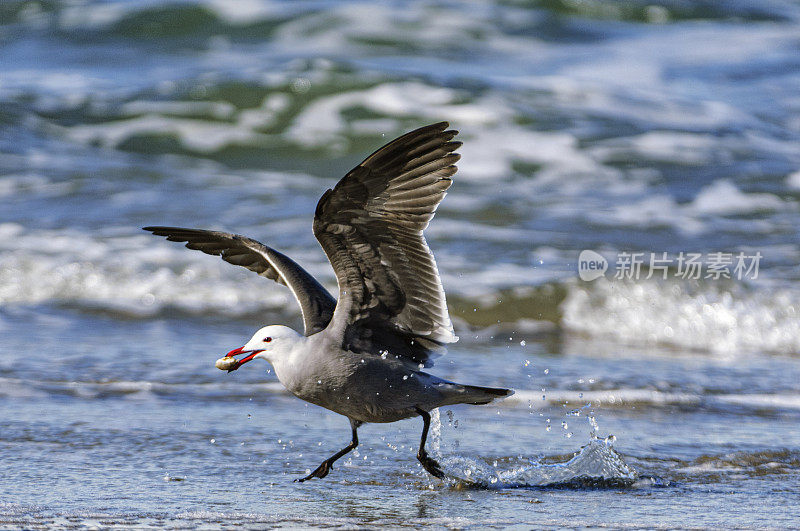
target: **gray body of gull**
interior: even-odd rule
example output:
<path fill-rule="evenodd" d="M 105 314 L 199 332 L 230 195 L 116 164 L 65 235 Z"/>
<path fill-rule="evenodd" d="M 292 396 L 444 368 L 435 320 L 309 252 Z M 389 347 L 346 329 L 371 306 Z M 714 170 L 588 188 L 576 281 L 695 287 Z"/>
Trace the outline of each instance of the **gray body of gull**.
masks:
<path fill-rule="evenodd" d="M 420 369 L 432 366 L 433 357 L 444 352 L 445 345 L 456 341 L 435 261 L 422 233 L 453 181 L 460 143 L 452 140 L 457 133 L 444 122 L 420 128 L 392 141 L 368 157 L 322 196 L 317 206 L 312 229 L 334 269 L 339 289 L 338 301 L 304 269 L 283 254 L 252 239 L 230 233 L 172 227 L 145 227 L 148 231 L 251 270 L 288 287 L 300 304 L 304 325 L 304 335 L 280 324 L 261 328 L 243 347 L 232 350 L 216 366 L 229 372 L 256 358 L 270 361 L 280 382 L 295 396 L 345 416 L 351 421 L 352 442 L 299 481 L 326 477 L 335 461 L 358 446 L 357 428 L 364 423 L 386 423 L 421 415 L 424 425 L 417 457 L 425 469 L 436 478 L 444 475 L 438 463 L 424 451 L 432 408 L 456 404 L 484 404 L 512 394 L 513 390 L 465 385 L 443 380 Z"/>

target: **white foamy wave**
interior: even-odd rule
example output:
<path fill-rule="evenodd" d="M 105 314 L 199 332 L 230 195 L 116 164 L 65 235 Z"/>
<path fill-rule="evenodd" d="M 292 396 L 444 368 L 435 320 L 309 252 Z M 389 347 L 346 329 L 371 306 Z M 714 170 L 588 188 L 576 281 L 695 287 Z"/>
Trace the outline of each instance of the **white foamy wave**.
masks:
<path fill-rule="evenodd" d="M 459 179 L 475 181 L 511 181 L 515 174 L 514 163 L 523 163 L 538 167 L 536 174 L 538 186 L 560 186 L 565 194 L 584 193 L 587 188 L 602 185 L 607 192 L 622 180 L 623 172 L 598 162 L 599 157 L 580 147 L 578 137 L 565 131 L 536 131 L 514 123 L 515 111 L 499 97 L 492 95 L 469 98 L 461 91 L 415 81 L 379 83 L 369 88 L 320 96 L 305 104 L 283 133 L 265 134 L 263 128 L 273 126 L 278 118 L 287 119 L 294 96 L 283 92 L 271 93 L 260 106 L 239 110 L 224 102 L 172 102 L 132 101 L 121 106 L 121 119 L 63 127 L 52 126 L 72 141 L 115 148 L 136 137 L 173 137 L 186 150 L 206 154 L 215 153 L 230 146 L 274 147 L 293 144 L 302 148 L 346 152 L 352 135 L 380 135 L 402 130 L 409 120 L 432 122 L 446 119 L 462 131 L 459 138 L 464 141 Z M 346 114 L 355 109 L 368 109 L 384 118 L 349 120 Z M 330 83 L 325 65 L 317 65 L 307 83 Z M 520 193 L 531 196 L 530 186 L 517 185 Z"/>
<path fill-rule="evenodd" d="M 232 400 L 248 398 L 265 394 L 278 395 L 290 395 L 279 382 L 256 383 L 229 383 L 217 381 L 209 383 L 169 383 L 153 381 L 93 381 L 33 380 L 10 378 L 0 378 L 0 397 L 15 399 L 38 398 L 48 396 L 68 396 L 79 399 L 88 400 L 119 398 L 134 400 L 146 400 L 158 397 L 174 397 L 215 400 L 221 397 Z"/>
<path fill-rule="evenodd" d="M 121 112 L 125 115 L 160 114 L 166 115 L 212 117 L 219 120 L 231 118 L 235 111 L 235 107 L 231 104 L 226 102 L 198 101 L 157 101 L 135 100 L 126 103 L 121 106 Z"/>
<path fill-rule="evenodd" d="M 156 11 L 172 4 L 177 9 L 183 2 L 159 2 L 151 0 L 141 0 L 136 2 L 109 3 L 78 3 L 81 5 L 67 5 L 60 10 L 57 22 L 61 30 L 80 30 L 106 28 L 123 20 L 127 17 L 136 16 L 151 9 Z M 234 2 L 223 0 L 199 0 L 195 3 L 205 7 L 222 21 L 233 26 L 254 24 L 308 10 L 309 6 L 299 6 L 292 3 L 284 4 L 261 0 L 238 0 Z"/>
<path fill-rule="evenodd" d="M 459 138 L 466 143 L 459 150 L 462 156 L 458 174 L 460 179 L 488 181 L 509 180 L 514 175 L 513 163 L 521 162 L 543 166 L 536 175 L 540 181 L 550 183 L 575 183 L 585 176 L 595 180 L 599 177 L 619 178 L 621 171 L 601 164 L 579 147 L 578 139 L 569 133 L 535 131 L 513 123 L 514 110 L 496 96 L 483 96 L 467 101 L 459 91 L 418 82 L 383 83 L 368 89 L 346 92 L 320 97 L 307 105 L 294 119 L 285 136 L 294 142 L 305 147 L 329 147 L 341 142 L 352 132 L 382 134 L 392 129 L 391 122 L 384 119 L 351 123 L 345 116 L 346 112 L 355 108 L 364 108 L 399 120 L 421 115 L 428 121 L 447 120 L 462 133 Z"/>
<path fill-rule="evenodd" d="M 800 171 L 796 171 L 787 176 L 786 180 L 786 184 L 791 188 L 796 189 L 800 189 Z"/>
<path fill-rule="evenodd" d="M 438 5 L 412 4 L 400 6 L 381 3 L 335 3 L 328 9 L 291 20 L 281 25 L 275 32 L 275 39 L 283 49 L 303 56 L 349 54 L 353 56 L 361 55 L 361 50 L 372 46 L 372 41 L 401 43 L 416 46 L 423 46 L 429 49 L 452 48 L 455 43 L 463 43 L 470 40 L 467 36 L 478 35 L 485 36 L 484 46 L 502 47 L 509 41 L 517 42 L 517 50 L 527 43 L 530 55 L 531 39 L 508 37 L 487 17 L 475 15 L 480 11 L 474 8 L 468 17 L 463 13 L 451 13 L 444 17 Z"/>
<path fill-rule="evenodd" d="M 649 407 L 660 408 L 675 406 L 685 409 L 722 410 L 729 412 L 732 406 L 748 410 L 773 411 L 800 411 L 800 394 L 794 393 L 738 394 L 721 394 L 686 392 L 666 392 L 653 389 L 621 388 L 617 389 L 577 391 L 554 389 L 544 392 L 537 390 L 515 389 L 515 394 L 495 404 L 499 407 L 510 407 L 545 408 L 562 406 L 566 404 L 588 404 L 608 410 L 617 408 L 622 409 Z"/>
<path fill-rule="evenodd" d="M 701 74 L 687 83 L 687 77 L 673 75 L 672 70 L 694 69 L 704 72 L 712 71 L 712 65 L 729 64 L 727 59 L 733 55 L 745 61 L 773 49 L 789 55 L 794 27 L 777 25 L 767 28 L 760 25 L 740 26 L 697 24 L 680 24 L 664 27 L 659 31 L 627 31 L 625 35 L 546 51 L 550 60 L 561 59 L 561 65 L 553 71 L 531 74 L 532 69 L 520 68 L 514 70 L 519 73 L 503 77 L 518 86 L 548 90 L 559 95 L 556 104 L 600 116 L 609 116 L 645 126 L 648 130 L 653 128 L 687 130 L 719 130 L 731 127 L 751 126 L 759 122 L 759 118 L 748 112 L 747 108 L 724 98 L 697 98 L 698 85 L 708 90 L 707 80 Z M 796 142 L 788 140 L 782 145 L 796 152 Z M 585 60 L 575 59 L 585 55 Z"/>
<path fill-rule="evenodd" d="M 117 3 L 107 3 L 101 4 L 93 3 L 76 6 L 67 6 L 59 13 L 58 24 L 62 30 L 81 29 L 95 29 L 109 26 L 116 23 L 128 14 L 133 12 L 131 4 Z"/>
<path fill-rule="evenodd" d="M 800 353 L 800 321 L 796 304 L 800 293 L 789 288 L 773 289 L 766 288 L 752 289 L 737 283 L 718 287 L 710 283 L 644 281 L 630 282 L 600 280 L 591 284 L 573 283 L 569 285 L 568 294 L 561 306 L 563 326 L 569 331 L 638 344 L 663 344 L 710 351 L 719 355 L 735 357 L 752 351 L 791 354 Z"/>
<path fill-rule="evenodd" d="M 679 205 L 672 196 L 665 194 L 655 194 L 633 201 L 611 206 L 606 209 L 591 210 L 586 213 L 587 218 L 594 223 L 609 226 L 635 227 L 641 229 L 661 227 L 670 227 L 684 234 L 696 234 L 708 230 L 708 223 L 689 212 L 686 207 Z"/>
<path fill-rule="evenodd" d="M 652 131 L 633 137 L 622 137 L 600 142 L 590 149 L 593 153 L 604 160 L 623 160 L 642 159 L 658 162 L 664 162 L 676 164 L 707 164 L 715 161 L 729 144 L 707 134 L 693 133 L 674 131 Z"/>
<path fill-rule="evenodd" d="M 743 138 L 719 135 L 708 132 L 689 132 L 678 130 L 656 130 L 629 137 L 619 137 L 598 141 L 587 149 L 592 155 L 605 162 L 615 162 L 635 160 L 641 160 L 674 165 L 685 165 L 689 166 L 714 164 L 735 165 L 737 157 L 745 153 L 759 152 L 768 153 L 770 157 L 796 159 L 798 152 L 796 147 L 790 142 L 750 135 Z"/>
<path fill-rule="evenodd" d="M 52 196 L 60 196 L 68 193 L 73 189 L 74 185 L 67 182 L 56 182 L 44 176 L 37 173 L 30 172 L 19 174 L 5 174 L 0 181 L 0 198 L 19 198 L 27 195 Z"/>
<path fill-rule="evenodd" d="M 529 408 L 537 408 L 559 406 L 566 404 L 584 404 L 591 403 L 593 407 L 616 408 L 627 408 L 633 406 L 650 406 L 657 407 L 672 406 L 695 407 L 703 403 L 704 396 L 694 393 L 671 393 L 650 389 L 612 389 L 597 391 L 576 391 L 553 389 L 549 389 L 545 392 L 538 390 L 515 389 L 515 394 L 505 399 L 497 404 L 513 407 L 525 406 Z"/>
<path fill-rule="evenodd" d="M 265 281 L 246 271 L 231 266 L 218 259 L 186 250 L 179 246 L 156 245 L 152 238 L 145 235 L 124 237 L 93 237 L 76 231 L 27 231 L 17 224 L 0 224 L 0 251 L 0 304 L 66 303 L 95 308 L 104 308 L 142 316 L 155 314 L 167 307 L 175 307 L 188 312 L 219 312 L 236 315 L 266 309 L 295 311 L 296 304 L 289 291 L 278 286 L 264 286 Z"/>
<path fill-rule="evenodd" d="M 496 114 L 497 108 L 487 101 L 467 103 L 458 101 L 459 94 L 451 89 L 433 86 L 418 82 L 403 82 L 401 83 L 383 83 L 367 89 L 345 92 L 321 97 L 309 103 L 295 119 L 287 132 L 287 137 L 302 145 L 311 146 L 324 145 L 336 140 L 339 135 L 345 134 L 350 126 L 343 116 L 345 111 L 359 106 L 388 116 L 401 117 L 421 115 L 433 120 L 451 120 L 455 122 L 470 124 L 484 124 L 494 122 L 501 117 Z M 386 128 L 387 122 L 379 121 L 372 124 L 382 128 Z M 364 131 L 366 125 L 362 123 L 358 130 Z M 502 116 L 508 113 L 501 109 Z M 383 133 L 384 129 L 372 132 Z"/>
<path fill-rule="evenodd" d="M 0 97 L 16 96 L 22 93 L 34 93 L 44 102 L 49 101 L 47 95 L 56 95 L 62 98 L 56 104 L 68 106 L 82 103 L 88 95 L 95 91 L 108 88 L 108 81 L 85 73 L 67 70 L 61 71 L 56 70 L 48 71 L 22 68 L 18 70 L 4 71 L 0 84 Z"/>
<path fill-rule="evenodd" d="M 256 0 L 238 0 L 235 2 L 231 2 L 224 0 L 204 0 L 204 4 L 215 11 L 217 15 L 221 17 L 227 22 L 231 24 L 250 24 L 280 15 L 288 11 L 287 7 L 270 1 Z"/>
<path fill-rule="evenodd" d="M 52 304 L 107 310 L 135 316 L 155 315 L 170 307 L 190 313 L 217 313 L 242 316 L 269 309 L 293 316 L 299 315 L 299 308 L 289 290 L 214 257 L 186 249 L 180 244 L 162 241 L 144 233 L 131 235 L 132 228 L 111 228 L 100 233 L 89 233 L 76 230 L 29 230 L 17 223 L 0 224 L 0 305 L 17 304 L 25 305 Z M 510 263 L 476 264 L 471 258 L 443 250 L 437 254 L 448 293 L 474 300 L 496 301 L 498 290 L 513 287 L 537 285 L 563 274 L 555 265 L 542 264 L 535 268 Z M 336 293 L 336 283 L 332 269 L 321 250 L 309 239 L 310 247 L 280 248 L 326 285 L 332 293 Z M 292 235 L 299 230 L 295 219 L 277 219 L 257 228 L 257 233 Z M 471 230 L 469 223 L 453 221 L 445 224 L 445 233 L 463 234 Z M 133 201 L 129 194 L 110 196 L 122 206 Z M 135 200 L 140 201 L 152 197 L 152 192 L 135 193 Z M 247 214 L 248 205 L 240 205 L 239 210 Z M 499 236 L 490 230 L 486 238 Z"/>
<path fill-rule="evenodd" d="M 681 205 L 669 194 L 658 193 L 642 197 L 629 202 L 622 202 L 605 209 L 597 209 L 589 210 L 586 215 L 592 222 L 604 225 L 645 228 L 662 227 L 669 227 L 683 234 L 696 234 L 707 232 L 724 223 L 720 216 L 735 216 L 777 212 L 791 212 L 797 210 L 797 202 L 790 200 L 785 200 L 773 194 L 767 193 L 747 193 L 740 190 L 737 186 L 727 179 L 720 179 L 701 189 L 693 201 Z M 773 230 L 772 225 L 758 220 L 753 220 L 745 226 L 737 226 L 735 230 L 762 233 Z"/>
<path fill-rule="evenodd" d="M 130 138 L 141 135 L 174 136 L 186 149 L 203 153 L 212 153 L 233 145 L 259 146 L 263 147 L 269 145 L 270 136 L 255 132 L 252 128 L 235 124 L 171 117 L 155 114 L 147 114 L 135 118 L 88 125 L 78 125 L 62 129 L 66 136 L 72 140 L 88 144 L 97 144 L 107 147 L 117 147 Z"/>
<path fill-rule="evenodd" d="M 744 193 L 728 180 L 719 180 L 702 189 L 691 204 L 691 208 L 702 214 L 716 214 L 721 215 L 744 214 L 762 211 L 779 211 L 785 209 L 792 204 L 784 201 L 775 195 L 767 193 Z"/>

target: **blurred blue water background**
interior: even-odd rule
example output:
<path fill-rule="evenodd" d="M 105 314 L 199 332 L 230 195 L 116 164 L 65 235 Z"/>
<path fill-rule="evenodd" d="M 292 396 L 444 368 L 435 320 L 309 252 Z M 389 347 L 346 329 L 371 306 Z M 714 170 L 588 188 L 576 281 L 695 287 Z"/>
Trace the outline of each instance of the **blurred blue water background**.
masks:
<path fill-rule="evenodd" d="M 797 526 L 800 452 L 800 270 L 800 3 L 787 1 L 630 1 L 360 2 L 7 0 L 0 3 L 0 338 L 0 525 L 7 527 L 87 526 L 194 527 L 229 525 L 391 526 Z M 362 447 L 325 481 L 296 485 L 289 481 L 342 446 L 349 437 L 346 420 L 287 396 L 263 365 L 226 376 L 213 368 L 215 358 L 241 344 L 262 324 L 301 322 L 289 291 L 221 261 L 148 236 L 138 227 L 159 224 L 223 229 L 253 236 L 294 257 L 333 290 L 336 281 L 309 228 L 317 198 L 368 153 L 403 132 L 441 119 L 462 132 L 460 171 L 427 234 L 441 271 L 460 342 L 433 369 L 442 377 L 517 388 L 515 397 L 500 405 L 443 412 L 437 444 L 452 476 L 494 477 L 500 490 L 455 490 L 427 478 L 414 460 L 418 421 L 363 428 Z M 616 450 L 640 479 L 630 489 L 540 490 L 517 472 L 565 461 L 594 439 L 614 433 Z M 677 264 L 681 253 L 761 256 L 758 273 L 738 278 L 683 278 Z M 643 267 L 640 278 L 615 278 L 615 259 L 625 252 L 668 257 L 666 273 Z M 605 278 L 586 283 L 578 278 L 578 254 L 589 248 L 610 260 Z"/>

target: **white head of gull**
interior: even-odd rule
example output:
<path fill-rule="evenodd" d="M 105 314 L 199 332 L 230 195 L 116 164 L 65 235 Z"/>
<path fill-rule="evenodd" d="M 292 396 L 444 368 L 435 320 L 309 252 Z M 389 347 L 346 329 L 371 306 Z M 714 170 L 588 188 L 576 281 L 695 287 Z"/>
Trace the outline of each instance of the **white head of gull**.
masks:
<path fill-rule="evenodd" d="M 459 155 L 454 152 L 462 143 L 451 140 L 458 134 L 443 122 L 417 129 L 398 138 L 376 151 L 323 194 L 316 208 L 312 229 L 334 269 L 338 285 L 338 300 L 292 259 L 255 240 L 226 232 L 156 226 L 143 229 L 172 241 L 185 242 L 188 248 L 219 256 L 229 263 L 242 266 L 288 287 L 299 303 L 304 321 L 303 335 L 285 326 L 273 325 L 260 329 L 244 346 L 233 350 L 217 362 L 217 367 L 230 372 L 255 358 L 270 361 L 280 382 L 295 396 L 349 418 L 353 440 L 300 481 L 327 476 L 335 461 L 358 446 L 357 428 L 364 423 L 386 423 L 420 415 L 424 423 L 417 457 L 426 471 L 438 478 L 445 477 L 440 465 L 424 451 L 432 409 L 453 404 L 485 404 L 513 393 L 510 389 L 472 386 L 451 382 L 422 371 L 448 344 L 456 341 L 435 259 L 422 234 L 451 184 Z"/>

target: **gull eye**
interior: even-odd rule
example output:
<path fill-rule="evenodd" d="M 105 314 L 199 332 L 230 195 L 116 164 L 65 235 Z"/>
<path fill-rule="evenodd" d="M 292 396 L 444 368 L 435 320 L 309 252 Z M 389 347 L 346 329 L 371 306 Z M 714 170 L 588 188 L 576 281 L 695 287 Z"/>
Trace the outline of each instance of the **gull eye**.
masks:
<path fill-rule="evenodd" d="M 268 343 L 272 341 L 272 337 L 268 337 L 264 338 L 263 342 Z"/>

